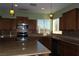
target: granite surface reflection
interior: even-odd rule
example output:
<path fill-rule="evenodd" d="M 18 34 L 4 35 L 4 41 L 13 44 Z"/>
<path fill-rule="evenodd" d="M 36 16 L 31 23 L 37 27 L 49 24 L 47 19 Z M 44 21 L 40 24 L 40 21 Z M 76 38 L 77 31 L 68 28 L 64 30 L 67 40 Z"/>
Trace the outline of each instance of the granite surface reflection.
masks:
<path fill-rule="evenodd" d="M 50 53 L 50 50 L 49 50 L 39 42 L 35 39 L 28 39 L 28 40 L 24 42 L 11 40 L 0 40 L 0 55 L 5 56 L 9 56 L 13 55 L 11 56 L 16 55 L 16 56 L 19 55 L 35 55 L 47 53 Z"/>

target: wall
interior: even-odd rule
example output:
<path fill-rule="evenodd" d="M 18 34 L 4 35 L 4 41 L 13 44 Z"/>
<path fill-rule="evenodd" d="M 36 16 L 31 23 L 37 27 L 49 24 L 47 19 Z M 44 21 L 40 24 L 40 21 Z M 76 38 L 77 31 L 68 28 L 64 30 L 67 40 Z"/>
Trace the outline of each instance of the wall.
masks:
<path fill-rule="evenodd" d="M 73 3 L 68 6 L 56 12 L 55 13 L 55 17 L 53 18 L 57 18 L 62 16 L 62 14 L 70 10 L 75 8 L 79 8 L 79 3 Z"/>

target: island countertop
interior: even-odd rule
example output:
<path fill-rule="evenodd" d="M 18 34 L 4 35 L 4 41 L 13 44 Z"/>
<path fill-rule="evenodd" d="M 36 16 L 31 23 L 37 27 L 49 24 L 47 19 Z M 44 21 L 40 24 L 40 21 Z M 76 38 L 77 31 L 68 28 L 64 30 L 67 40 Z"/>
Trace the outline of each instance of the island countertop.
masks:
<path fill-rule="evenodd" d="M 65 35 L 59 34 L 53 34 L 44 36 L 40 34 L 32 34 L 28 36 L 37 37 L 49 37 L 51 40 L 51 38 L 54 39 L 63 41 L 69 43 L 76 45 L 78 45 L 79 47 L 79 37 L 74 37 Z"/>
<path fill-rule="evenodd" d="M 38 41 L 33 39 L 28 39 L 27 41 L 23 43 L 24 42 L 16 41 L 11 40 L 13 41 L 8 40 L 4 41 L 0 41 L 0 56 L 22 56 L 35 55 L 39 55 L 48 54 L 52 52 L 49 50 Z"/>

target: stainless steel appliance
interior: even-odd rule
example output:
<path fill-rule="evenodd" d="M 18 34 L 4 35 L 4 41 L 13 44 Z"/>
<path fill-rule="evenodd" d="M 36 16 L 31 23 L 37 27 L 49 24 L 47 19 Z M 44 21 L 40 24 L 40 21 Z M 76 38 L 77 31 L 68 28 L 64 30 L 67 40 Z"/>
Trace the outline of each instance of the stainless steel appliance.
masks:
<path fill-rule="evenodd" d="M 28 39 L 28 24 L 23 23 L 19 23 L 18 25 L 17 23 L 17 36 L 18 40 L 23 41 L 24 41 Z M 19 38 L 20 38 L 20 39 L 19 40 Z M 21 39 L 22 38 L 24 39 Z"/>

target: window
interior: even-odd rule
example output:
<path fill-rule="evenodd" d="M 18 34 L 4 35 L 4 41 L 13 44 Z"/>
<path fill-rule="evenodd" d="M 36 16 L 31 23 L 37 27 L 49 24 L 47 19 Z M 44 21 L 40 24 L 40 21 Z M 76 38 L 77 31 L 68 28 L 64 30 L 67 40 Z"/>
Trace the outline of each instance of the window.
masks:
<path fill-rule="evenodd" d="M 62 31 L 59 30 L 59 18 L 57 18 L 53 20 L 53 33 L 56 34 L 62 34 Z"/>
<path fill-rule="evenodd" d="M 51 21 L 52 20 L 44 19 L 38 19 L 37 22 L 37 27 L 38 33 L 49 34 L 51 33 L 51 31 L 55 34 L 62 34 L 62 31 L 59 30 L 59 18 L 57 18 L 53 20 L 53 26 L 51 30 L 51 24 L 52 26 Z M 53 29 L 53 30 L 52 31 L 52 29 Z"/>
<path fill-rule="evenodd" d="M 37 22 L 37 27 L 38 33 L 45 33 L 50 34 L 50 20 L 46 19 L 38 19 Z"/>

